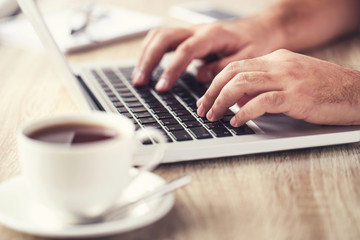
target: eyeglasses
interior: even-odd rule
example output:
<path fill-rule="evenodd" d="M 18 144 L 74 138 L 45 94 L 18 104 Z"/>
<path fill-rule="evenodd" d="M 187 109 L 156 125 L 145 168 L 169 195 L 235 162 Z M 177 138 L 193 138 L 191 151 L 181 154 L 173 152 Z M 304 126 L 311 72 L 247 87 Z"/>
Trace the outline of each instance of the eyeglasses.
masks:
<path fill-rule="evenodd" d="M 91 24 L 96 22 L 104 18 L 108 15 L 107 11 L 100 12 L 94 11 L 95 7 L 95 5 L 93 1 L 87 1 L 81 8 L 74 12 L 70 20 L 70 35 L 75 36 L 86 32 L 86 31 Z"/>

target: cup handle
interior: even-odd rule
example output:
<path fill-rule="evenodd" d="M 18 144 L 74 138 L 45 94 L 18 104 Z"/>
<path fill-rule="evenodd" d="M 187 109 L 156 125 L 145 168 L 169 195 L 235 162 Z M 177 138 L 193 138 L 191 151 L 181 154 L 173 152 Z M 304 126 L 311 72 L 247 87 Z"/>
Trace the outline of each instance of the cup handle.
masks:
<path fill-rule="evenodd" d="M 165 150 L 165 146 L 166 140 L 162 133 L 158 130 L 153 128 L 145 128 L 147 129 L 142 129 L 137 131 L 135 137 L 139 142 L 141 142 L 147 140 L 151 138 L 155 140 L 157 142 L 155 151 L 150 161 L 138 168 L 138 173 L 131 177 L 131 182 L 141 175 L 143 173 L 146 171 L 150 171 L 154 169 L 161 161 L 163 157 Z"/>

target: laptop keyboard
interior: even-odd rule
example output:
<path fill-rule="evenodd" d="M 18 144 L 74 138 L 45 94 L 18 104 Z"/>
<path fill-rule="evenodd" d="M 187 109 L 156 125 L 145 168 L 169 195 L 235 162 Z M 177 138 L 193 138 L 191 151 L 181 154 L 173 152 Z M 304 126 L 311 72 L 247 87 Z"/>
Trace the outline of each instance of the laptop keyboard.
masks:
<path fill-rule="evenodd" d="M 141 87 L 134 87 L 131 83 L 131 78 L 133 67 L 116 69 L 105 68 L 100 71 L 92 70 L 91 72 L 103 89 L 119 113 L 131 119 L 137 128 L 150 127 L 156 128 L 162 131 L 166 137 L 168 142 L 187 141 L 217 138 L 223 138 L 241 135 L 254 134 L 253 130 L 246 125 L 235 128 L 230 125 L 230 119 L 233 117 L 234 113 L 228 110 L 220 121 L 215 122 L 211 122 L 204 118 L 197 115 L 197 108 L 196 104 L 197 98 L 201 97 L 206 91 L 205 87 L 196 81 L 192 75 L 188 73 L 183 74 L 180 79 L 174 86 L 171 91 L 164 93 L 159 93 L 154 90 L 155 85 L 162 72 L 161 67 L 155 70 L 149 85 Z M 153 144 L 154 142 L 150 140 L 142 144 Z"/>

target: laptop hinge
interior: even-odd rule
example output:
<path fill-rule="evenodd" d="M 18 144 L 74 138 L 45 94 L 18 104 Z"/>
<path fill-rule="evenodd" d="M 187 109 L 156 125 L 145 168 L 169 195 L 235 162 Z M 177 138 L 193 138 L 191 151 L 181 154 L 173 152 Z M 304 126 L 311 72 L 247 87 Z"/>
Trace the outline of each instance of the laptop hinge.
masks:
<path fill-rule="evenodd" d="M 96 109 L 102 111 L 106 111 L 97 99 L 91 90 L 90 90 L 81 77 L 82 76 L 76 75 L 75 76 L 78 80 L 83 89 L 87 95 L 88 96 L 87 100 L 92 102 L 89 103 L 96 108 Z"/>

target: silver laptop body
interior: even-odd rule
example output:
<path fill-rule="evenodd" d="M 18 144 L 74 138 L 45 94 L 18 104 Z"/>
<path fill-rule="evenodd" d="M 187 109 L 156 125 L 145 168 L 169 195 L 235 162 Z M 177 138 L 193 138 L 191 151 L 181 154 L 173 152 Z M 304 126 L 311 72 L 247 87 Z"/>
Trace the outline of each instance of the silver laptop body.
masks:
<path fill-rule="evenodd" d="M 64 82 L 74 100 L 80 109 L 99 110 L 122 114 L 132 119 L 137 128 L 149 127 L 155 127 L 163 130 L 169 141 L 163 162 L 173 162 L 213 158 L 293 149 L 357 142 L 360 140 L 360 126 L 325 126 L 310 124 L 303 121 L 293 119 L 281 114 L 265 115 L 248 123 L 240 129 L 234 129 L 227 123 L 233 112 L 228 113 L 228 118 L 213 124 L 198 117 L 193 104 L 200 95 L 193 89 L 198 87 L 195 81 L 190 81 L 191 75 L 186 73 L 171 92 L 163 95 L 159 94 L 150 86 L 140 89 L 132 88 L 129 76 L 135 63 L 133 60 L 123 60 L 116 63 L 95 63 L 70 67 L 54 41 L 34 0 L 18 0 L 19 5 L 27 16 L 45 46 L 47 52 L 51 54 L 56 64 L 61 68 L 61 72 L 65 75 Z M 154 148 L 155 143 L 150 141 L 142 144 L 135 163 L 140 165 L 146 161 L 149 154 Z M 158 69 L 153 75 L 159 74 L 162 70 Z M 176 120 L 170 120 L 169 116 L 174 118 Z M 157 105 L 153 108 L 154 101 Z M 190 113 L 185 113 L 185 109 Z M 186 93 L 181 92 L 185 89 Z"/>

